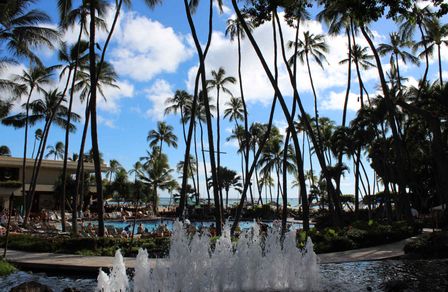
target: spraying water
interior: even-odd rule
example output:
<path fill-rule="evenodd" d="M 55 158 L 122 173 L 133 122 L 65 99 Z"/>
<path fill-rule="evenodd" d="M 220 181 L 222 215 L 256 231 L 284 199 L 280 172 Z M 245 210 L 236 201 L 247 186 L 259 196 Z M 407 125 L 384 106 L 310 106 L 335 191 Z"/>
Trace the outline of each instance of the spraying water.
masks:
<path fill-rule="evenodd" d="M 319 274 L 316 255 L 313 250 L 313 245 L 309 237 L 304 249 L 297 249 L 296 244 L 296 231 L 289 231 L 285 236 L 282 248 L 281 239 L 281 227 L 275 224 L 269 229 L 265 237 L 260 236 L 259 226 L 255 223 L 253 229 L 242 232 L 236 245 L 231 241 L 229 224 L 225 226 L 223 234 L 216 242 L 213 251 L 210 246 L 210 236 L 196 234 L 192 236 L 188 235 L 182 223 L 176 221 L 174 225 L 169 255 L 167 259 L 157 259 L 151 268 L 146 250 L 140 249 L 137 257 L 133 280 L 128 278 L 121 253 L 117 251 L 110 275 L 100 271 L 98 278 L 97 291 L 134 291 L 138 292 L 167 291 L 311 291 L 319 289 Z"/>

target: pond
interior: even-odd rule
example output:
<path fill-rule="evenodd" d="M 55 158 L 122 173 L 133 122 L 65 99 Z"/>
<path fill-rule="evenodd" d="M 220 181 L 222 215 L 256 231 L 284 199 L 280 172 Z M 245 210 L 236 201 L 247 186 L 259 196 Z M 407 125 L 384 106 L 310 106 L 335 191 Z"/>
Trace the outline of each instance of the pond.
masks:
<path fill-rule="evenodd" d="M 321 283 L 321 291 L 447 291 L 448 283 L 448 259 L 443 260 L 392 260 L 335 264 L 323 264 L 319 265 L 320 269 Z M 48 276 L 44 274 L 30 274 L 23 272 L 18 272 L 6 277 L 0 277 L 0 291 L 6 291 L 24 282 L 33 280 L 39 282 L 48 286 L 55 291 L 61 291 L 66 288 L 75 288 L 81 291 L 93 291 L 96 286 L 96 279 L 63 277 L 58 277 Z"/>

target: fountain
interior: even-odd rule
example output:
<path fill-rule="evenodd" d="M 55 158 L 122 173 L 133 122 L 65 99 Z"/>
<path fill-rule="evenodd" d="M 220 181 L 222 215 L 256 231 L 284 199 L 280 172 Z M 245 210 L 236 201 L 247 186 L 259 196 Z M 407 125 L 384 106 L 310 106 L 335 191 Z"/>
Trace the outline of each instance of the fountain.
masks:
<path fill-rule="evenodd" d="M 304 249 L 297 249 L 296 244 L 296 231 L 287 232 L 281 247 L 281 227 L 275 224 L 269 229 L 266 238 L 261 238 L 257 223 L 251 230 L 243 231 L 240 236 L 236 246 L 231 242 L 230 227 L 227 223 L 222 236 L 216 241 L 215 248 L 211 249 L 209 235 L 201 235 L 188 236 L 182 222 L 176 221 L 174 225 L 169 255 L 167 259 L 156 259 L 151 267 L 146 250 L 140 249 L 136 261 L 136 265 L 132 282 L 128 279 L 122 255 L 117 251 L 111 271 L 109 275 L 100 270 L 97 285 L 97 291 L 231 291 L 310 291 L 319 289 L 319 272 L 317 262 L 317 257 L 313 250 L 313 244 L 309 238 Z"/>

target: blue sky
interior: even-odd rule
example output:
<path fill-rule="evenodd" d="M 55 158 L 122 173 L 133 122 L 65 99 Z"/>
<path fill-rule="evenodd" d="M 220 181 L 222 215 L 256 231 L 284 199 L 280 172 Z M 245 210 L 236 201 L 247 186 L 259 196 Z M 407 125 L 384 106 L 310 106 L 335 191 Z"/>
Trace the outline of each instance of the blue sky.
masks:
<path fill-rule="evenodd" d="M 113 64 L 119 76 L 119 89 L 106 89 L 106 100 L 99 101 L 99 144 L 105 160 L 116 159 L 128 170 L 148 148 L 146 138 L 148 131 L 155 128 L 157 121 L 163 120 L 174 126 L 179 140 L 179 148 L 166 150 L 173 169 L 179 160 L 183 160 L 184 147 L 179 117 L 174 115 L 163 116 L 164 101 L 178 89 L 184 89 L 193 93 L 193 82 L 198 62 L 182 2 L 170 0 L 152 10 L 145 6 L 143 1 L 135 1 L 130 9 L 126 8 L 122 14 L 107 55 L 106 59 Z M 346 57 L 346 43 L 345 36 L 327 37 L 330 48 L 324 70 L 314 64 L 312 72 L 318 94 L 319 114 L 335 120 L 336 125 L 340 125 L 346 82 L 346 66 L 337 64 Z M 267 122 L 273 91 L 248 40 L 243 42 L 243 82 L 248 108 L 250 122 Z M 224 13 L 220 14 L 216 8 L 212 43 L 206 66 L 207 73 L 223 66 L 229 75 L 237 77 L 237 67 L 236 42 L 232 43 L 224 34 L 227 19 L 234 16 L 230 1 L 224 0 Z M 224 141 L 231 131 L 233 123 L 222 121 L 222 151 L 227 152 L 222 157 L 222 164 L 236 170 L 240 170 L 237 144 Z M 10 146 L 13 156 L 21 157 L 23 152 L 23 131 L 0 126 L 0 144 Z M 253 31 L 269 63 L 273 64 L 272 30 L 270 24 L 266 24 Z M 312 114 L 313 101 L 306 66 L 300 65 L 298 78 L 299 90 L 307 111 Z M 382 19 L 371 27 L 377 44 L 387 42 L 388 33 L 396 29 L 396 25 L 390 21 Z M 202 1 L 194 19 L 202 41 L 205 44 L 207 30 L 207 1 Z M 423 68 L 408 64 L 400 64 L 403 75 L 409 78 L 408 83 L 414 84 L 423 73 Z M 350 98 L 348 118 L 352 118 L 359 107 L 357 100 L 358 88 L 355 71 L 352 71 L 352 93 Z M 377 72 L 374 68 L 362 73 L 363 79 L 373 96 L 377 91 Z M 36 6 L 51 15 L 54 27 L 57 22 L 56 1 L 38 1 Z M 326 33 L 327 27 L 313 19 L 302 24 L 302 31 L 309 30 L 313 33 Z M 285 68 L 280 67 L 280 87 L 290 103 L 291 88 Z M 41 48 L 40 53 L 46 65 L 57 64 L 56 52 Z M 77 133 L 71 136 L 70 153 L 78 152 L 82 127 L 79 123 Z M 64 140 L 63 131 L 54 127 L 47 143 L 51 145 Z M 353 172 L 347 174 L 342 184 L 343 193 L 353 193 Z M 71 31 L 66 32 L 64 39 L 70 43 L 74 43 L 78 30 L 77 26 Z M 279 110 L 274 118 L 276 126 L 284 129 L 286 124 Z M 25 67 L 25 63 L 10 68 L 2 76 L 14 73 L 19 74 Z M 437 65 L 433 56 L 430 68 L 430 79 L 436 80 Z M 284 25 L 285 40 L 293 40 L 294 31 Z M 81 115 L 84 105 L 76 100 L 74 109 Z M 239 96 L 238 84 L 230 87 L 235 96 Z M 30 153 L 32 149 L 34 127 L 30 132 Z M 99 42 L 104 43 L 106 33 L 99 33 Z M 443 48 L 443 64 L 447 61 L 447 50 Z M 105 19 L 111 24 L 113 8 Z M 363 47 L 368 44 L 358 35 L 358 41 Z M 384 59 L 385 69 L 389 68 L 387 55 Z M 221 109 L 229 97 L 223 95 Z M 313 16 L 319 8 L 313 8 L 310 12 Z M 304 168 L 309 169 L 308 158 Z M 352 163 L 347 161 L 348 166 L 352 168 Z"/>

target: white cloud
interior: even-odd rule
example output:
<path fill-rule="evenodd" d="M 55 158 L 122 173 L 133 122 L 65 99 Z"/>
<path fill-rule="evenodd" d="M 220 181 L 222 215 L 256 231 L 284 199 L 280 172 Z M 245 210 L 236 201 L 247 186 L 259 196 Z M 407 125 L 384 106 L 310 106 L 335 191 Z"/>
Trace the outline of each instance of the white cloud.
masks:
<path fill-rule="evenodd" d="M 126 80 L 122 81 L 117 81 L 116 85 L 120 88 L 109 87 L 105 87 L 103 91 L 105 96 L 105 99 L 98 95 L 97 100 L 98 104 L 98 108 L 104 111 L 111 113 L 115 113 L 120 112 L 119 101 L 124 98 L 132 98 L 134 94 L 134 86 Z"/>
<path fill-rule="evenodd" d="M 115 39 L 116 47 L 112 50 L 110 55 L 112 63 L 120 74 L 127 76 L 138 81 L 147 81 L 152 79 L 158 74 L 166 72 L 171 73 L 175 72 L 180 64 L 188 59 L 192 56 L 193 52 L 189 45 L 188 37 L 183 35 L 177 34 L 171 27 L 167 27 L 159 22 L 133 12 L 125 13 L 122 20 L 120 30 L 117 31 Z"/>
<path fill-rule="evenodd" d="M 106 126 L 110 128 L 115 129 L 116 127 L 116 126 L 113 120 L 111 119 L 104 118 L 104 117 L 100 115 L 96 116 L 98 117 L 98 123 Z"/>
<path fill-rule="evenodd" d="M 152 107 L 146 111 L 146 116 L 154 120 L 162 120 L 164 117 L 165 103 L 166 99 L 174 95 L 171 85 L 167 81 L 162 79 L 157 79 L 151 87 L 144 90 L 147 95 L 147 99 L 152 102 Z"/>
<path fill-rule="evenodd" d="M 336 92 L 332 91 L 328 94 L 328 97 L 321 102 L 320 108 L 324 110 L 343 110 L 345 101 L 345 97 L 346 93 L 345 91 L 340 92 Z M 347 109 L 351 111 L 355 111 L 359 110 L 360 107 L 359 96 L 358 94 L 350 93 L 347 105 Z"/>

